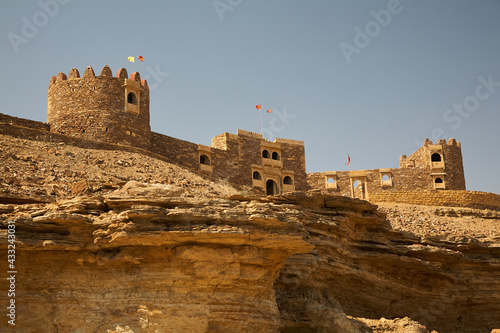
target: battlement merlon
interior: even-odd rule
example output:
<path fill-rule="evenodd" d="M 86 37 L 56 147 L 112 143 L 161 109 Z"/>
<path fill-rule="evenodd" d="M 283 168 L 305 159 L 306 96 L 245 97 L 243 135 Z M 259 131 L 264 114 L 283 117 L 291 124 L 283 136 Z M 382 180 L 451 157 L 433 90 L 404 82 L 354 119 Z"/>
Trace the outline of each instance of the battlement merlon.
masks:
<path fill-rule="evenodd" d="M 112 72 L 109 66 L 105 65 L 101 71 L 99 76 L 96 76 L 93 67 L 89 66 L 85 69 L 83 77 L 80 77 L 80 74 L 77 68 L 72 68 L 68 76 L 64 72 L 59 72 L 56 76 L 52 76 L 50 80 L 49 87 L 54 84 L 65 81 L 76 79 L 86 79 L 86 80 L 106 77 L 107 78 L 113 78 Z M 139 72 L 133 72 L 129 78 L 126 68 L 120 68 L 117 72 L 116 78 L 118 79 L 131 80 L 136 82 L 149 93 L 149 87 L 147 83 L 147 80 L 143 79 L 141 80 Z"/>
<path fill-rule="evenodd" d="M 449 146 L 455 146 L 460 148 L 461 146 L 460 142 L 454 139 L 455 138 L 451 138 L 447 141 L 444 139 L 438 139 L 436 145 L 440 145 L 444 146 L 448 145 Z M 424 146 L 433 145 L 433 141 L 427 138 L 426 138 L 424 142 Z"/>

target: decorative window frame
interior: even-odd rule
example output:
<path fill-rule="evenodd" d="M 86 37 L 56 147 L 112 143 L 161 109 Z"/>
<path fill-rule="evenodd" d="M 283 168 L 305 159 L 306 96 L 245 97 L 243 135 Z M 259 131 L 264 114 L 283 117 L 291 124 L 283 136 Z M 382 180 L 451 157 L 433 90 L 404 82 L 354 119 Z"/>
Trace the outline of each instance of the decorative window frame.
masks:
<path fill-rule="evenodd" d="M 392 187 L 393 185 L 393 179 L 391 169 L 379 169 L 381 184 L 382 187 L 386 186 L 388 187 Z M 389 178 L 388 180 L 384 180 L 383 178 L 384 176 L 388 176 Z"/>
<path fill-rule="evenodd" d="M 328 189 L 337 190 L 338 188 L 338 179 L 337 172 L 335 171 L 328 171 L 330 172 L 325 172 L 325 187 L 328 191 Z M 334 182 L 333 183 L 329 183 L 328 181 L 329 179 L 333 179 Z"/>
<path fill-rule="evenodd" d="M 444 156 L 443 151 L 442 145 L 428 145 L 428 152 L 430 167 L 433 170 L 444 170 L 445 166 Z M 436 153 L 439 154 L 441 158 L 441 161 L 433 162 L 432 159 L 432 155 Z"/>
<path fill-rule="evenodd" d="M 213 163 L 211 147 L 199 144 L 198 147 L 198 159 L 199 169 L 200 171 L 205 173 L 212 174 L 213 172 Z M 202 155 L 206 155 L 208 157 L 210 164 L 202 164 L 201 161 L 201 157 Z"/>
<path fill-rule="evenodd" d="M 355 198 L 354 188 L 354 184 L 357 180 L 358 181 L 362 182 L 363 186 L 363 190 L 361 194 L 363 196 L 359 199 L 365 200 L 369 200 L 368 189 L 368 183 L 366 174 L 366 170 L 360 170 L 358 171 L 350 171 L 349 176 L 350 174 L 350 186 L 351 198 Z"/>
<path fill-rule="evenodd" d="M 137 115 L 141 114 L 140 113 L 141 97 L 141 86 L 139 82 L 133 80 L 127 79 L 125 79 L 123 87 L 125 88 L 124 101 L 124 111 L 130 113 Z M 129 93 L 133 93 L 136 97 L 137 101 L 137 104 L 128 103 L 128 97 Z"/>
<path fill-rule="evenodd" d="M 433 185 L 433 189 L 437 190 L 442 189 L 446 189 L 446 180 L 445 178 L 446 174 L 444 173 L 431 173 L 432 181 Z M 436 183 L 436 179 L 439 178 L 442 180 L 442 183 Z"/>
<path fill-rule="evenodd" d="M 259 165 L 251 165 L 251 170 L 252 186 L 255 187 L 264 188 L 265 190 L 265 176 L 263 167 Z M 259 172 L 261 179 L 254 179 L 253 176 L 254 172 Z"/>
<path fill-rule="evenodd" d="M 290 192 L 295 192 L 295 182 L 294 171 L 290 170 L 284 170 L 282 173 L 282 183 L 283 183 L 282 187 L 283 193 Z M 285 177 L 290 177 L 292 182 L 292 184 L 285 184 L 284 181 Z"/>

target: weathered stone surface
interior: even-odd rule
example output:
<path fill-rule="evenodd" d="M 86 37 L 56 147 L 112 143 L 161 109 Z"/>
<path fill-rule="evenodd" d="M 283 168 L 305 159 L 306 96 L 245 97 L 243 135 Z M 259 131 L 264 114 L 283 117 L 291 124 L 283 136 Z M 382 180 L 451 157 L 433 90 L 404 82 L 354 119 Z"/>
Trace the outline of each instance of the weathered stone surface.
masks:
<path fill-rule="evenodd" d="M 388 318 L 409 317 L 425 325 L 428 329 L 443 332 L 487 332 L 500 325 L 500 306 L 498 302 L 500 295 L 500 242 L 494 238 L 479 240 L 468 237 L 459 238 L 423 237 L 393 231 L 384 219 L 384 215 L 354 203 L 345 209 L 340 201 L 335 214 L 320 214 L 318 209 L 313 210 L 316 217 L 306 224 L 308 239 L 316 248 L 312 253 L 294 255 L 287 259 L 275 286 L 278 304 L 288 332 L 316 331 L 333 332 L 342 332 L 342 329 L 325 329 L 331 321 L 324 311 L 315 312 L 307 309 L 313 304 L 329 307 L 333 314 L 340 306 L 348 315 L 367 318 Z"/>
<path fill-rule="evenodd" d="M 52 204 L 44 210 L 34 210 L 36 217 L 17 218 L 16 229 L 18 256 L 16 264 L 18 271 L 17 299 L 22 300 L 23 306 L 18 308 L 16 330 L 29 332 L 36 328 L 44 332 L 54 331 L 69 332 L 155 332 L 249 332 L 277 332 L 281 323 L 273 286 L 285 259 L 291 254 L 310 252 L 313 246 L 304 240 L 304 226 L 283 211 L 278 220 L 271 215 L 281 209 L 272 203 L 242 203 L 220 199 L 216 200 L 170 197 L 172 188 L 141 184 L 129 184 L 109 197 L 135 194 L 112 209 L 107 204 L 107 199 L 81 197 Z M 155 195 L 158 200 L 170 200 L 166 208 L 158 204 L 144 204 L 148 200 L 153 200 Z M 2 242 L 2 253 L 6 253 L 5 242 Z M 1 281 L 0 288 L 6 288 L 5 280 Z"/>
<path fill-rule="evenodd" d="M 470 332 L 485 331 L 499 325 L 500 273 L 500 244 L 467 238 L 455 239 L 425 238 L 393 231 L 381 212 L 365 201 L 321 195 L 294 194 L 250 200 L 239 197 L 235 200 L 171 197 L 170 186 L 159 191 L 159 186 L 143 184 L 130 184 L 106 197 L 79 197 L 53 204 L 21 205 L 4 210 L 2 221 L 16 220 L 18 284 L 15 296 L 24 304 L 17 309 L 19 332 L 44 331 L 85 332 L 281 332 L 406 332 L 427 332 L 433 329 L 443 332 Z M 409 317 L 421 324 L 408 320 L 377 320 L 381 318 Z M 378 319 L 370 321 L 347 317 L 351 316 Z M 134 188 L 143 195 L 129 196 Z M 1 280 L 0 290 L 5 290 L 7 281 Z M 4 241 L 0 253 L 6 253 Z M 1 229 L 3 238 L 7 229 Z"/>

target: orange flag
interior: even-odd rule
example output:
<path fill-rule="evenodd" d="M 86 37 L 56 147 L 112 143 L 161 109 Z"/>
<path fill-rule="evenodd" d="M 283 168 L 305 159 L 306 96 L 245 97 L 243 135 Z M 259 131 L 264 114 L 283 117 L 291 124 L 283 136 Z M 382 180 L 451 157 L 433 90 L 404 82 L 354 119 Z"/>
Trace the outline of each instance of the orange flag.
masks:
<path fill-rule="evenodd" d="M 271 113 L 271 108 L 270 108 L 265 112 L 270 113 Z"/>
<path fill-rule="evenodd" d="M 256 105 L 256 109 L 259 110 L 261 109 L 261 105 Z"/>
<path fill-rule="evenodd" d="M 348 155 L 348 162 L 344 165 L 349 165 L 351 160 L 349 154 Z"/>
<path fill-rule="evenodd" d="M 138 56 L 138 60 L 141 60 L 139 61 L 144 62 L 144 57 L 142 56 Z"/>

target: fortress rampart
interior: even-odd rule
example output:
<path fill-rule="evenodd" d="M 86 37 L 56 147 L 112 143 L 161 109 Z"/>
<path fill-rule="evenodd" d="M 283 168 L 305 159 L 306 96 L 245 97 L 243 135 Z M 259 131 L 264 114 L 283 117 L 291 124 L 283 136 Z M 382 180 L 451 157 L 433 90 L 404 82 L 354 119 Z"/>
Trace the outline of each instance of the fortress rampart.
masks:
<path fill-rule="evenodd" d="M 111 149 L 135 151 L 162 159 L 213 180 L 224 180 L 241 187 L 249 187 L 263 194 L 273 194 L 318 189 L 337 195 L 355 197 L 372 201 L 397 200 L 398 196 L 411 197 L 410 193 L 439 193 L 443 190 L 462 191 L 466 189 L 460 142 L 454 139 L 440 140 L 435 144 L 427 138 L 422 147 L 409 156 L 401 156 L 398 168 L 345 171 L 331 171 L 306 174 L 304 141 L 281 138 L 269 141 L 260 134 L 239 129 L 236 134 L 223 133 L 213 138 L 210 146 L 201 145 L 150 131 L 149 90 L 146 80 L 142 80 L 136 71 L 129 76 L 124 68 L 119 69 L 115 78 L 109 66 L 104 66 L 98 77 L 91 67 L 87 67 L 82 77 L 74 67 L 67 76 L 61 72 L 50 79 L 48 95 L 47 124 L 0 114 L 0 125 L 1 133 L 35 140 L 64 142 L 88 148 Z"/>
<path fill-rule="evenodd" d="M 123 149 L 129 151 L 136 147 L 141 152 L 161 158 L 212 180 L 221 179 L 242 187 L 246 186 L 264 194 L 276 194 L 307 189 L 304 144 L 301 140 L 277 139 L 273 142 L 263 138 L 261 134 L 242 130 L 238 130 L 237 134 L 223 133 L 213 138 L 210 146 L 193 143 L 150 131 L 149 90 L 146 80 L 141 80 L 139 73 L 135 72 L 128 77 L 125 68 L 119 69 L 115 78 L 110 68 L 105 66 L 97 77 L 91 67 L 87 67 L 82 78 L 76 68 L 72 69 L 68 76 L 61 72 L 50 79 L 48 95 L 47 124 L 6 116 L 0 117 L 0 121 L 6 125 L 2 131 L 11 135 L 39 140 L 64 142 L 85 147 L 105 149 Z"/>

